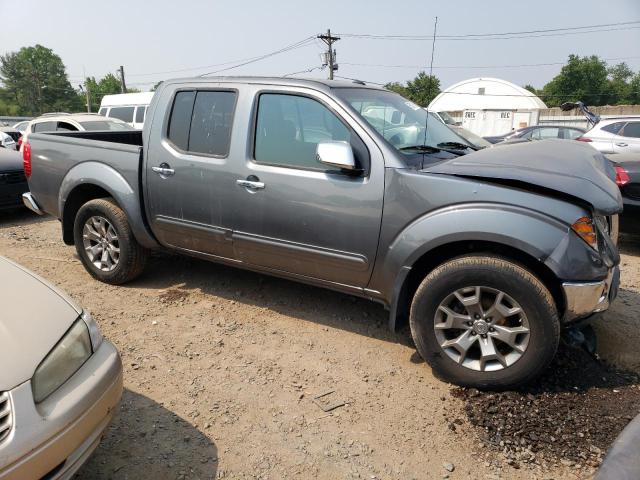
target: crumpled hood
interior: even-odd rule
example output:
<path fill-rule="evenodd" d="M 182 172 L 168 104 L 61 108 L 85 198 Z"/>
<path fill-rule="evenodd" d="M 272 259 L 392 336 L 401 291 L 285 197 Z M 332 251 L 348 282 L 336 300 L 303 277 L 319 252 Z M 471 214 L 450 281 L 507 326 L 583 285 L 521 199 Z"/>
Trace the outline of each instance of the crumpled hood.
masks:
<path fill-rule="evenodd" d="M 31 378 L 36 368 L 78 317 L 81 312 L 66 296 L 36 275 L 0 256 L 0 366 L 0 391 L 9 390 Z"/>
<path fill-rule="evenodd" d="M 596 213 L 604 215 L 611 215 L 622 211 L 622 199 L 619 188 L 615 183 L 615 171 L 610 161 L 588 144 L 566 140 L 543 140 L 488 148 L 425 168 L 423 172 L 481 178 L 489 180 L 501 180 L 533 185 L 574 197 L 590 204 Z"/>

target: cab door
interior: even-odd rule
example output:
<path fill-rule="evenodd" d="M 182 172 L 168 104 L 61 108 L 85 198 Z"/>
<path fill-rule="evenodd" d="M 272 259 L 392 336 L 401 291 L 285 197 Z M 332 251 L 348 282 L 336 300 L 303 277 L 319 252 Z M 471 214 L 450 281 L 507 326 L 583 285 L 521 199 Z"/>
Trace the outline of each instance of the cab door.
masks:
<path fill-rule="evenodd" d="M 236 90 L 203 88 L 162 92 L 173 97 L 167 102 L 172 106 L 164 123 L 152 126 L 145 168 L 147 208 L 150 224 L 159 241 L 166 246 L 226 258 L 232 258 L 231 233 L 228 214 L 231 178 L 228 170 L 230 141 L 237 94 Z"/>
<path fill-rule="evenodd" d="M 362 288 L 367 285 L 375 260 L 381 223 L 384 182 L 384 163 L 380 150 L 359 126 L 349 124 L 342 109 L 331 98 L 313 90 L 299 88 L 292 91 L 283 86 L 255 92 L 250 128 L 253 134 L 246 152 L 230 165 L 234 174 L 231 184 L 234 189 L 229 207 L 233 218 L 233 242 L 235 257 L 246 264 L 323 281 Z M 349 142 L 362 171 L 354 175 L 330 168 L 318 161 L 316 151 L 318 144 L 324 142 Z"/>

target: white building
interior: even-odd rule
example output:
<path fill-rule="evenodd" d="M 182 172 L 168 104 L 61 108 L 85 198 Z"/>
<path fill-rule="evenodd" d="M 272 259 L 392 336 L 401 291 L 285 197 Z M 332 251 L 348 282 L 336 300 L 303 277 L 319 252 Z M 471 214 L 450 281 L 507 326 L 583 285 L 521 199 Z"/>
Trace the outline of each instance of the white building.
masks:
<path fill-rule="evenodd" d="M 495 78 L 473 78 L 453 85 L 442 92 L 429 104 L 428 109 L 437 112 L 447 112 L 461 121 L 463 127 L 481 136 L 497 135 L 538 123 L 539 111 L 547 108 L 543 101 L 534 94 L 525 89 L 510 82 Z"/>

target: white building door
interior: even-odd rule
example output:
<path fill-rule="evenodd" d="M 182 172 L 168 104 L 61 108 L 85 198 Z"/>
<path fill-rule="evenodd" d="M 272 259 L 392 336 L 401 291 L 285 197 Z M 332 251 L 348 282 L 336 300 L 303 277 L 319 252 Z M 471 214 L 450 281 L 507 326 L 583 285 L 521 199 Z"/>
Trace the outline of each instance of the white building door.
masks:
<path fill-rule="evenodd" d="M 513 112 L 513 128 L 517 130 L 521 128 L 524 128 L 531 125 L 531 112 Z"/>

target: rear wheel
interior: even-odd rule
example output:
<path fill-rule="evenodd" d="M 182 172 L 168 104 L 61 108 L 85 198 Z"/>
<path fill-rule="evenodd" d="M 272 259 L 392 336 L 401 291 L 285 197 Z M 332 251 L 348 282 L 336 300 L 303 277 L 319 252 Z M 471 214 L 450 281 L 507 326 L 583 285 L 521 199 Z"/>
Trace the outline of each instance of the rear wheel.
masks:
<path fill-rule="evenodd" d="M 77 252 L 87 271 L 94 277 L 103 282 L 111 284 L 120 284 L 125 283 L 137 277 L 143 271 L 147 256 L 147 250 L 140 246 L 133 235 L 125 214 L 115 203 L 111 198 L 92 200 L 84 204 L 77 213 L 74 224 L 74 240 Z"/>
<path fill-rule="evenodd" d="M 530 381 L 543 371 L 555 355 L 559 340 L 560 328 L 557 312 L 551 294 L 531 272 L 505 259 L 486 256 L 468 256 L 450 260 L 432 271 L 423 281 L 416 292 L 411 306 L 410 321 L 412 335 L 418 351 L 440 377 L 457 385 L 487 389 L 501 389 L 512 388 Z"/>

